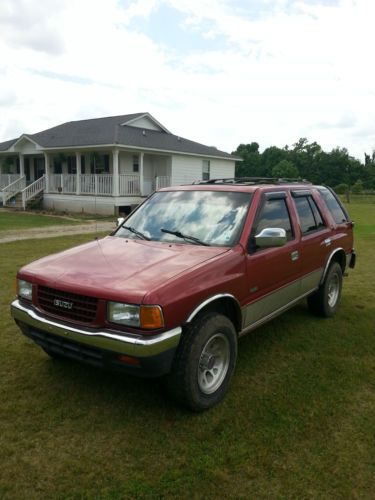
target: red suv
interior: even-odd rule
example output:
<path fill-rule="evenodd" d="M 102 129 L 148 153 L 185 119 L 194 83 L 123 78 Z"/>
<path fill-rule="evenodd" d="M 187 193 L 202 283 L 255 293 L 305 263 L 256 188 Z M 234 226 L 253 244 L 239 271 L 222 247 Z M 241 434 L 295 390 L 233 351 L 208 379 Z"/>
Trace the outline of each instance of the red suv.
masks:
<path fill-rule="evenodd" d="M 343 276 L 348 267 L 354 267 L 353 224 L 340 201 L 329 188 L 306 183 L 267 179 L 244 178 L 203 181 L 194 185 L 165 188 L 154 193 L 141 205 L 109 236 L 36 261 L 22 268 L 18 274 L 18 298 L 11 304 L 11 312 L 20 329 L 53 357 L 67 357 L 101 367 L 112 367 L 139 376 L 166 376 L 168 388 L 179 401 L 196 411 L 207 409 L 221 400 L 226 392 L 236 364 L 238 338 L 281 313 L 306 297 L 312 313 L 327 317 L 334 315 L 340 300 Z"/>

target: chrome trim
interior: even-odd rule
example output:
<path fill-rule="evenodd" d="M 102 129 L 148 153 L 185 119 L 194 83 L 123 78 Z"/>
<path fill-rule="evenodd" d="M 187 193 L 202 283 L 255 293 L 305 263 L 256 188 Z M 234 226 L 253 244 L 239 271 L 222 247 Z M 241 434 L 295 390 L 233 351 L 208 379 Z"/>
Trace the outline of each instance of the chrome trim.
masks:
<path fill-rule="evenodd" d="M 301 300 L 315 291 L 318 288 L 315 288 L 301 295 L 292 301 L 278 309 L 258 320 L 254 323 L 245 328 L 239 333 L 239 338 L 245 335 L 249 332 L 266 322 L 281 314 L 296 304 Z"/>
<path fill-rule="evenodd" d="M 38 314 L 35 310 L 20 304 L 19 300 L 15 300 L 11 305 L 11 315 L 17 321 L 21 322 L 30 327 L 38 329 L 42 331 L 74 341 L 86 344 L 124 354 L 132 355 L 138 357 L 147 357 L 159 354 L 178 345 L 182 331 L 181 327 L 176 328 L 147 338 L 141 335 L 128 333 L 118 334 L 108 330 L 91 331 L 87 329 L 74 327 L 59 323 L 57 321 L 48 319 Z"/>
<path fill-rule="evenodd" d="M 333 250 L 328 259 L 321 278 L 320 283 L 321 284 L 323 283 L 330 264 L 333 257 L 337 252 L 342 251 L 345 253 L 343 248 L 341 247 L 340 247 Z"/>
<path fill-rule="evenodd" d="M 297 261 L 299 257 L 299 253 L 298 250 L 294 250 L 296 251 L 291 252 L 290 257 L 291 255 L 291 260 L 293 261 Z"/>
<path fill-rule="evenodd" d="M 233 295 L 224 293 L 225 294 L 218 294 L 208 299 L 203 302 L 192 311 L 194 312 L 191 313 L 186 321 L 186 323 L 190 323 L 194 318 L 205 306 L 214 301 L 223 298 L 229 298 L 234 299 L 239 308 L 240 313 L 241 312 L 241 308 L 238 301 Z M 241 322 L 242 324 L 242 319 Z"/>

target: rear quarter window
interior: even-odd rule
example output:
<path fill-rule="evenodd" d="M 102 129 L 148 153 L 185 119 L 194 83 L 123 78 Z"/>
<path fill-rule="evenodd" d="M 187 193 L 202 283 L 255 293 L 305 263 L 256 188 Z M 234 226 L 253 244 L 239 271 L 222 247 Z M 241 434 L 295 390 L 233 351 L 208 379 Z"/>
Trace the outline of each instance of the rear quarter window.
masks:
<path fill-rule="evenodd" d="M 340 204 L 336 198 L 329 189 L 325 188 L 319 188 L 318 190 L 331 214 L 336 224 L 340 224 L 344 223 L 348 221 L 348 217 Z"/>

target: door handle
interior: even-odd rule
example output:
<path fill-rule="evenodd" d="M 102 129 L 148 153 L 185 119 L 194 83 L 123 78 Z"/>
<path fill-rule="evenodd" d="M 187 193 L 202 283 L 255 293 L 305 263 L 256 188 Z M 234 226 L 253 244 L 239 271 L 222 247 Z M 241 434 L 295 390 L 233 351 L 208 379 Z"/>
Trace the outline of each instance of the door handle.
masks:
<path fill-rule="evenodd" d="M 325 239 L 324 242 L 325 246 L 330 246 L 332 242 L 333 241 L 329 238 Z"/>
<path fill-rule="evenodd" d="M 290 257 L 291 255 L 291 260 L 294 261 L 298 260 L 299 256 L 299 254 L 298 250 L 294 250 L 296 251 L 291 252 Z"/>

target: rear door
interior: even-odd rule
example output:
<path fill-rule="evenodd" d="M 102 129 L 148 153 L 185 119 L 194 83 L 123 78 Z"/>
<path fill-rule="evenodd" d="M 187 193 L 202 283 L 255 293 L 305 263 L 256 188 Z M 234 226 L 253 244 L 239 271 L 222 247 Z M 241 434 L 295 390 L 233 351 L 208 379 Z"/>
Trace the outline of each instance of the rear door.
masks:
<path fill-rule="evenodd" d="M 300 258 L 301 266 L 301 285 L 300 294 L 304 295 L 312 291 L 317 288 L 321 279 L 325 264 L 331 251 L 331 230 L 329 227 L 328 221 L 324 219 L 314 198 L 311 190 L 294 190 L 292 194 L 293 201 L 298 218 L 301 236 Z"/>
<path fill-rule="evenodd" d="M 247 283 L 248 287 L 245 311 L 245 328 L 265 319 L 286 306 L 298 297 L 299 293 L 300 264 L 298 231 L 296 231 L 296 220 L 291 203 L 290 194 L 286 191 L 264 192 L 252 226 L 246 258 Z M 257 248 L 255 244 L 255 236 L 264 228 L 280 228 L 285 229 L 287 236 L 287 242 L 283 247 L 265 248 Z"/>

